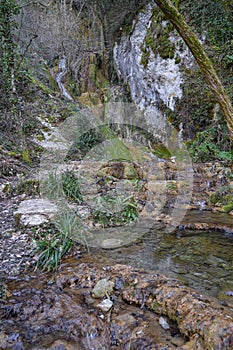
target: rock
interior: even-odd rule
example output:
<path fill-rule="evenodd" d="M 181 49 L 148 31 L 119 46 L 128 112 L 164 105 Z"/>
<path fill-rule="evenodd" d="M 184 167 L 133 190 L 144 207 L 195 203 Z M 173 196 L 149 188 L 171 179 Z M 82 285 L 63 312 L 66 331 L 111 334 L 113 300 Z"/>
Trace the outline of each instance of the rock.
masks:
<path fill-rule="evenodd" d="M 17 223 L 23 226 L 33 226 L 40 225 L 40 224 L 48 222 L 50 219 L 54 217 L 58 210 L 57 206 L 55 205 L 51 202 L 47 200 L 36 198 L 38 199 L 32 199 L 26 200 L 20 203 L 18 210 L 14 213 L 15 221 L 16 219 Z"/>
<path fill-rule="evenodd" d="M 102 241 L 100 246 L 102 247 L 100 248 L 108 249 L 112 249 L 120 247 L 124 245 L 124 241 L 119 239 L 109 238 L 110 239 L 106 239 Z"/>
<path fill-rule="evenodd" d="M 225 294 L 226 296 L 230 296 L 233 297 L 233 291 L 226 291 Z"/>
<path fill-rule="evenodd" d="M 171 328 L 170 327 L 165 318 L 164 317 L 160 317 L 159 319 L 159 323 L 163 329 L 167 330 Z"/>
<path fill-rule="evenodd" d="M 181 336 L 178 336 L 174 337 L 171 341 L 172 344 L 179 348 L 185 344 L 185 342 L 184 338 L 181 337 Z"/>
<path fill-rule="evenodd" d="M 113 290 L 114 286 L 114 282 L 110 281 L 106 279 L 103 279 L 99 280 L 93 289 L 92 293 L 92 297 L 95 298 L 101 298 L 103 297 L 107 295 L 105 294 L 110 294 Z"/>
<path fill-rule="evenodd" d="M 119 314 L 116 318 L 117 321 L 123 326 L 128 325 L 132 325 L 136 323 L 136 318 L 130 314 L 126 313 L 122 313 L 124 314 Z"/>
<path fill-rule="evenodd" d="M 104 299 L 101 303 L 97 305 L 102 311 L 107 312 L 112 308 L 113 304 L 113 302 L 109 299 Z"/>

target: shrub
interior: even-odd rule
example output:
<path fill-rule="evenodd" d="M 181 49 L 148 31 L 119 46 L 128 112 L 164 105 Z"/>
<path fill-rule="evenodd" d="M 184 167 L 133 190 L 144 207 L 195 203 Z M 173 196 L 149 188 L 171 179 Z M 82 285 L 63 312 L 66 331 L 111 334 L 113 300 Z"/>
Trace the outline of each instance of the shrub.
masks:
<path fill-rule="evenodd" d="M 224 211 L 229 212 L 232 210 L 233 210 L 233 200 L 232 202 L 233 194 L 233 189 L 231 186 L 227 185 L 219 188 L 218 188 L 216 192 L 212 193 L 209 197 L 208 201 L 211 203 L 222 207 Z"/>
<path fill-rule="evenodd" d="M 42 184 L 43 186 L 43 191 L 49 199 L 53 200 L 63 196 L 65 194 L 68 198 L 70 200 L 76 201 L 77 203 L 81 203 L 82 201 L 82 196 L 79 187 L 79 181 L 78 179 L 72 171 L 67 170 L 64 172 L 59 176 L 56 171 L 50 172 L 47 177 Z"/>
<path fill-rule="evenodd" d="M 138 210 L 137 203 L 134 198 L 130 196 L 124 199 L 120 196 L 113 198 L 106 196 L 104 198 L 102 197 L 96 210 L 92 211 L 92 217 L 97 224 L 97 222 L 105 227 L 125 224 L 129 224 L 138 219 Z"/>
<path fill-rule="evenodd" d="M 74 238 L 80 243 L 87 246 L 86 240 L 82 235 L 78 219 L 75 213 L 67 212 L 58 214 L 52 227 L 43 229 L 39 236 L 39 240 L 34 240 L 36 247 L 35 252 L 39 254 L 37 258 L 36 264 L 36 268 L 40 269 L 43 271 L 49 271 L 57 268 L 62 258 L 68 253 L 72 250 L 74 243 Z"/>
<path fill-rule="evenodd" d="M 225 144 L 222 144 L 222 140 L 219 140 L 218 133 L 220 132 L 215 128 L 210 128 L 202 132 L 196 133 L 196 138 L 192 141 L 186 143 L 189 149 L 189 152 L 195 162 L 202 162 L 214 160 L 218 160 L 222 161 L 231 162 L 233 161 L 233 152 L 226 136 L 225 140 Z"/>

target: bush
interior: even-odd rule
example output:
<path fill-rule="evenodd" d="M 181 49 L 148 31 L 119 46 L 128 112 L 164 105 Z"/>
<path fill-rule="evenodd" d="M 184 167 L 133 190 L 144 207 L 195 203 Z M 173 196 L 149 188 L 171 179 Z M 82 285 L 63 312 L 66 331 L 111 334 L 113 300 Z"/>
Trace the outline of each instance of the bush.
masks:
<path fill-rule="evenodd" d="M 129 224 L 138 219 L 138 210 L 137 203 L 134 198 L 130 196 L 124 199 L 119 196 L 113 198 L 106 196 L 102 197 L 96 210 L 92 211 L 92 217 L 96 223 L 99 223 L 105 227 L 120 225 L 125 224 Z"/>
<path fill-rule="evenodd" d="M 72 171 L 67 170 L 61 174 L 61 176 L 58 175 L 56 171 L 50 172 L 45 180 L 44 179 L 43 186 L 43 191 L 49 199 L 54 200 L 52 199 L 57 199 L 65 194 L 68 198 L 70 200 L 72 200 L 78 203 L 82 203 L 82 196 L 79 187 L 79 181 L 78 179 Z"/>
<path fill-rule="evenodd" d="M 50 228 L 44 228 L 40 233 L 39 237 L 34 241 L 36 245 L 35 253 L 39 253 L 37 258 L 36 265 L 36 269 L 40 269 L 43 271 L 49 271 L 57 268 L 62 258 L 72 250 L 74 243 L 74 238 L 80 243 L 87 246 L 86 240 L 82 235 L 78 219 L 75 213 L 65 212 L 59 214 L 53 224 Z"/>
<path fill-rule="evenodd" d="M 192 141 L 186 143 L 188 147 L 190 154 L 195 162 L 202 162 L 214 160 L 218 160 L 222 161 L 231 162 L 233 161 L 233 152 L 230 145 L 230 141 L 228 135 L 224 140 L 223 144 L 223 138 L 225 134 L 224 131 L 219 140 L 219 132 L 222 132 L 215 128 L 210 128 L 202 132 L 196 133 L 196 138 Z"/>
<path fill-rule="evenodd" d="M 216 205 L 222 207 L 224 211 L 229 212 L 232 210 L 233 210 L 233 199 L 232 201 L 233 195 L 233 189 L 231 186 L 227 185 L 219 188 L 218 188 L 216 192 L 212 193 L 209 197 L 208 201 L 211 203 Z"/>

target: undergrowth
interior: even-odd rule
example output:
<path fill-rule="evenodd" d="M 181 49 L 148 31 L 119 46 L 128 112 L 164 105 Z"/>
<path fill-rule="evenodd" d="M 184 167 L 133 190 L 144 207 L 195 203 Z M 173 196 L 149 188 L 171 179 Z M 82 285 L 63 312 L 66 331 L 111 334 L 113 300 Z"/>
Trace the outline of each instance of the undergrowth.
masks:
<path fill-rule="evenodd" d="M 87 246 L 85 239 L 80 232 L 81 232 L 78 219 L 75 213 L 65 212 L 59 214 L 55 219 L 53 223 L 48 227 L 43 227 L 38 230 L 36 238 L 34 240 L 35 246 L 36 244 L 35 252 L 38 256 L 36 261 L 35 268 L 44 271 L 48 271 L 53 270 L 57 268 L 62 258 L 67 254 L 71 252 L 74 245 L 74 239 L 85 246 Z"/>
<path fill-rule="evenodd" d="M 210 203 L 220 207 L 227 213 L 233 210 L 233 189 L 231 186 L 227 185 L 223 186 L 222 186 L 215 191 L 217 192 L 215 192 L 210 195 L 208 200 Z"/>
<path fill-rule="evenodd" d="M 138 208 L 137 203 L 134 198 L 130 196 L 126 198 L 122 198 L 121 196 L 116 196 L 115 198 L 107 196 L 99 198 L 99 202 L 96 209 L 92 213 L 92 217 L 95 223 L 98 223 L 105 227 L 114 226 L 124 224 L 129 224 L 138 219 Z"/>
<path fill-rule="evenodd" d="M 64 171 L 60 175 L 55 171 L 50 172 L 46 178 L 43 182 L 43 191 L 49 199 L 53 200 L 54 199 L 61 198 L 65 195 L 66 196 L 68 200 L 74 201 L 78 203 L 80 203 L 83 201 L 81 193 L 79 187 L 79 180 L 72 171 L 68 170 Z"/>
<path fill-rule="evenodd" d="M 222 131 L 217 128 L 210 128 L 206 130 L 197 133 L 195 139 L 186 143 L 190 154 L 194 161 L 195 162 L 203 162 L 215 160 L 224 161 L 231 163 L 233 162 L 233 152 L 230 141 L 229 137 L 224 133 L 225 137 L 223 140 L 223 135 Z"/>

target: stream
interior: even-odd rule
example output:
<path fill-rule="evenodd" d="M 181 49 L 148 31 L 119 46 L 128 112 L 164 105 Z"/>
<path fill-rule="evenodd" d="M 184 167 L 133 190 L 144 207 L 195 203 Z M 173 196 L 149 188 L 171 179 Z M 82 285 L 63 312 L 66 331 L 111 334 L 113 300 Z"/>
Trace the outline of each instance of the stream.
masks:
<path fill-rule="evenodd" d="M 232 223 L 232 216 L 222 213 L 215 213 L 208 211 L 189 210 L 183 220 L 186 223 L 211 223 L 222 227 L 227 226 L 229 232 L 220 230 L 197 230 L 183 229 L 182 224 L 175 232 L 168 234 L 164 232 L 161 226 L 156 230 L 156 226 L 152 229 L 136 244 L 127 247 L 123 247 L 109 251 L 103 251 L 103 254 L 117 262 L 127 264 L 139 268 L 144 268 L 161 272 L 168 276 L 179 280 L 189 286 L 200 292 L 229 302 L 233 307 L 233 298 L 226 295 L 233 291 L 233 233 L 229 228 Z"/>
<path fill-rule="evenodd" d="M 161 223 L 157 223 L 152 229 L 139 240 L 128 246 L 109 250 L 91 248 L 89 253 L 68 258 L 63 261 L 57 272 L 49 273 L 26 272 L 17 277 L 10 277 L 1 287 L 1 293 L 6 295 L 7 299 L 3 301 L 0 311 L 2 321 L 0 329 L 0 349 L 13 350 L 80 350 L 136 349 L 155 349 L 162 350 L 183 349 L 192 350 L 197 349 L 198 338 L 197 343 L 193 343 L 181 333 L 176 323 L 167 317 L 153 312 L 142 306 L 131 305 L 122 298 L 124 286 L 141 278 L 145 280 L 143 290 L 146 298 L 148 297 L 147 284 L 154 276 L 163 280 L 162 285 L 166 286 L 167 282 L 164 278 L 163 273 L 170 278 L 168 285 L 172 285 L 168 295 L 173 295 L 174 291 L 187 289 L 186 285 L 195 289 L 187 292 L 188 296 L 186 303 L 182 300 L 182 306 L 184 313 L 193 309 L 190 298 L 200 300 L 203 308 L 211 307 L 213 300 L 205 295 L 219 297 L 221 310 L 216 311 L 226 322 L 230 321 L 229 316 L 224 316 L 224 311 L 231 316 L 233 308 L 233 269 L 232 262 L 233 234 L 221 230 L 203 231 L 183 229 L 182 223 L 176 232 L 166 233 Z M 111 293 L 111 302 L 115 306 L 108 312 L 101 309 L 100 298 L 94 299 L 93 294 L 93 288 L 99 280 L 110 279 L 115 283 L 114 289 Z M 212 221 L 224 225 L 228 222 L 228 230 L 233 219 L 227 214 L 190 210 L 183 219 L 183 223 L 194 222 Z M 231 350 L 231 336 L 229 342 L 218 349 Z M 132 265 L 133 269 L 123 265 L 115 265 L 116 263 Z M 146 268 L 150 273 L 141 271 L 136 268 Z M 208 349 L 201 342 L 199 349 Z M 177 289 L 174 278 L 179 280 Z M 224 326 L 230 332 L 229 324 Z"/>
<path fill-rule="evenodd" d="M 90 244 L 89 252 L 76 251 L 74 255 L 63 260 L 56 271 L 50 272 L 33 271 L 23 266 L 20 274 L 7 276 L 2 272 L 0 284 L 0 350 L 103 350 L 116 349 L 135 350 L 210 349 L 208 336 L 204 339 L 208 322 L 219 327 L 220 331 L 216 338 L 213 349 L 231 349 L 233 324 L 231 317 L 233 310 L 233 215 L 207 210 L 204 197 L 198 196 L 196 202 L 200 204 L 200 209 L 188 209 L 185 216 L 178 216 L 179 227 L 170 233 L 162 219 L 153 217 L 152 225 L 147 224 L 111 227 L 108 231 L 99 225 L 93 225 L 93 241 L 99 244 Z M 146 37 L 146 31 L 151 25 L 152 9 L 149 5 L 145 11 L 140 13 L 130 38 L 124 35 L 114 48 L 114 60 L 117 73 L 130 87 L 132 99 L 140 110 L 144 110 L 148 125 L 155 125 L 156 133 L 167 135 L 159 140 L 166 144 L 182 148 L 182 126 L 179 131 L 168 128 L 158 108 L 161 101 L 173 112 L 175 106 L 175 102 L 182 97 L 180 65 L 173 59 L 164 60 L 150 50 L 147 65 L 141 65 L 142 53 L 141 47 Z M 45 161 L 47 168 L 42 164 L 42 170 L 53 169 L 52 165 L 55 157 L 58 165 L 74 140 L 70 137 L 66 145 L 65 136 L 77 137 L 86 133 L 76 129 L 77 125 L 70 122 L 63 125 L 63 133 L 59 134 L 59 129 L 42 120 L 41 121 L 46 130 L 41 146 L 48 149 L 49 157 Z M 187 187 L 191 181 L 193 172 L 188 161 L 184 168 L 172 163 L 168 169 L 165 159 L 156 158 L 158 165 L 157 173 L 153 167 L 151 183 L 157 186 L 149 188 L 155 201 L 155 195 L 159 203 L 165 192 L 163 186 L 170 185 L 171 192 L 181 180 L 187 180 Z M 89 162 L 89 157 L 98 155 L 98 148 L 94 147 L 93 155 L 89 149 L 82 168 L 77 162 L 67 164 L 84 173 L 84 194 L 94 199 L 105 187 L 96 186 L 98 177 L 105 178 L 115 165 L 94 169 L 94 162 L 85 170 L 85 160 Z M 67 70 L 65 56 L 59 62 L 56 82 L 64 97 L 70 101 L 75 102 L 63 83 Z M 178 42 L 174 52 L 179 54 L 181 62 L 188 67 L 192 66 L 193 60 L 185 47 L 182 51 Z M 101 296 L 95 296 L 93 291 L 98 283 L 105 279 L 112 284 L 112 289 L 104 291 Z M 74 117 L 85 125 L 84 131 L 89 131 L 89 127 L 92 123 L 91 114 L 85 111 Z M 183 201 L 189 208 L 191 192 L 186 189 L 182 195 Z M 161 306 L 163 302 L 174 306 L 174 315 Z M 131 178 L 118 177 L 110 173 L 118 185 L 122 179 L 128 183 Z M 116 116 L 110 108 L 108 122 L 116 123 Z M 165 199 L 161 215 L 170 216 L 172 206 L 164 209 Z M 115 246 L 100 244 L 98 240 L 98 234 L 103 242 L 121 242 Z M 124 119 L 129 125 L 138 126 L 131 114 L 129 118 Z M 128 162 L 123 169 L 124 174 L 131 169 L 127 156 Z M 110 302 L 110 309 L 105 309 L 103 305 L 104 300 Z M 210 178 L 202 176 L 198 184 L 206 182 Z M 176 40 L 175 34 L 170 34 L 169 39 L 172 42 Z M 197 318 L 191 316 L 197 305 Z M 221 178 L 219 173 L 216 179 L 216 188 Z M 210 337 L 216 337 L 212 327 L 210 333 Z M 145 210 L 143 218 L 146 222 L 148 214 Z M 141 166 L 146 173 L 146 161 Z M 118 153 L 111 160 L 120 158 Z M 96 175 L 101 168 L 102 175 Z M 20 236 L 14 239 L 18 244 Z M 172 169 L 177 176 L 172 177 Z M 154 309 L 149 304 L 151 298 Z M 143 292 L 137 294 L 137 288 Z M 114 152 L 117 144 L 113 143 Z M 219 299 L 217 304 L 213 297 Z M 91 186 L 94 182 L 94 193 Z M 105 148 L 100 146 L 102 153 Z"/>

